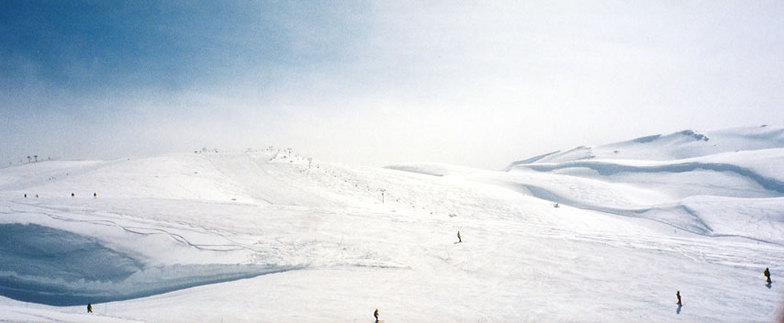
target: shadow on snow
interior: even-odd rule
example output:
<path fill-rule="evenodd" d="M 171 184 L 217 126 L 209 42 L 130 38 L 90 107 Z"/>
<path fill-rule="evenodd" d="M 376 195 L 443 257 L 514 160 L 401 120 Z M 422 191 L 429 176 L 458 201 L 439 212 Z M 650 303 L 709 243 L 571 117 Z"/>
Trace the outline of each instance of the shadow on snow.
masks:
<path fill-rule="evenodd" d="M 0 295 L 21 301 L 60 306 L 67 306 L 123 300 L 154 295 L 192 287 L 255 277 L 261 275 L 299 269 L 300 267 L 267 265 L 184 265 L 145 267 L 141 262 L 125 254 L 109 249 L 93 238 L 34 224 L 1 224 L 0 229 L 0 281 Z"/>

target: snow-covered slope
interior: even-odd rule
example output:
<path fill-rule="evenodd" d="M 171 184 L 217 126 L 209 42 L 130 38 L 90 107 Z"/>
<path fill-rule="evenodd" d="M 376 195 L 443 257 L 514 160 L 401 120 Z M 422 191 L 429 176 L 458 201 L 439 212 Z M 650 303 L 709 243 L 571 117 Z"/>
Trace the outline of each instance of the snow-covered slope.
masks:
<path fill-rule="evenodd" d="M 706 142 L 699 134 L 686 132 L 542 156 L 515 163 L 506 171 L 489 171 L 439 164 L 415 164 L 376 168 L 352 167 L 313 161 L 288 150 L 269 149 L 230 153 L 204 152 L 106 161 L 49 161 L 0 169 L 0 295 L 0 317 L 7 320 L 354 322 L 371 321 L 375 307 L 385 322 L 453 321 L 458 322 L 575 321 L 773 321 L 784 298 L 777 280 L 784 265 L 784 151 L 780 129 L 766 128 L 733 129 L 708 133 Z M 773 274 L 773 284 L 766 286 L 762 272 L 768 266 Z M 684 307 L 675 306 L 675 290 L 683 296 Z M 87 302 L 94 303 L 94 314 L 82 313 Z M 464 242 L 456 243 L 458 229 Z"/>
<path fill-rule="evenodd" d="M 661 134 L 646 136 L 627 141 L 593 147 L 582 146 L 566 151 L 557 151 L 512 163 L 509 168 L 521 165 L 536 163 L 560 163 L 579 160 L 598 159 L 658 160 L 662 161 L 698 157 L 726 152 L 745 151 L 778 148 L 784 148 L 784 128 L 763 125 L 759 127 L 748 127 L 717 130 L 703 133 L 692 130 L 686 130 L 666 135 Z"/>

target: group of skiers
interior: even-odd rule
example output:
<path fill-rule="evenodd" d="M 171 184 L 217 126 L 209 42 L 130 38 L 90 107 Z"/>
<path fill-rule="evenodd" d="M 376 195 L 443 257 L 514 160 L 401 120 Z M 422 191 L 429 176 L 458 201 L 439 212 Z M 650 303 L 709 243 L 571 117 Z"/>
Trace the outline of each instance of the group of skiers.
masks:
<path fill-rule="evenodd" d="M 93 194 L 94 199 L 95 198 L 97 198 L 97 194 L 95 191 Z M 75 197 L 75 193 L 72 192 L 71 195 L 71 197 Z"/>
<path fill-rule="evenodd" d="M 770 287 L 772 283 L 771 277 L 770 273 L 769 268 L 766 267 L 763 273 L 763 274 L 766 278 L 766 286 Z M 683 306 L 681 299 L 680 291 L 676 291 L 677 303 L 676 303 L 679 307 Z"/>
<path fill-rule="evenodd" d="M 772 283 L 769 268 L 766 267 L 763 273 L 766 278 L 766 283 L 769 288 Z M 676 291 L 677 303 L 680 313 L 680 309 L 683 305 L 681 298 L 680 291 Z M 379 323 L 379 311 L 377 307 L 373 313 L 376 323 Z M 460 231 L 457 232 L 458 243 L 462 243 L 462 237 Z M 88 302 L 87 309 L 87 313 L 92 313 L 92 305 Z M 94 197 L 97 197 L 97 194 L 94 193 Z"/>
<path fill-rule="evenodd" d="M 93 195 L 94 198 L 97 198 L 97 192 L 94 192 Z M 24 197 L 25 199 L 28 198 L 28 194 L 26 193 L 24 193 Z M 75 197 L 75 193 L 72 192 L 71 195 L 72 198 Z M 39 198 L 39 194 L 35 194 L 35 197 L 38 198 Z"/>
<path fill-rule="evenodd" d="M 763 273 L 766 278 L 767 285 L 770 286 L 772 282 L 770 277 L 770 273 L 769 268 L 765 268 L 764 272 Z M 683 305 L 681 298 L 680 292 L 676 290 L 677 304 L 680 312 L 680 307 L 684 306 Z M 379 311 L 377 307 L 374 312 L 375 323 L 379 323 Z M 91 303 L 88 303 L 87 307 L 87 311 L 88 313 L 92 313 L 93 312 Z M 458 232 L 458 236 L 459 242 L 462 242 L 461 236 L 459 230 Z"/>
<path fill-rule="evenodd" d="M 770 273 L 769 268 L 766 267 L 763 273 L 766 278 L 766 282 L 768 287 L 770 287 L 772 283 L 770 276 Z M 679 291 L 676 291 L 677 303 L 676 303 L 679 307 L 679 309 L 682 305 L 682 303 L 681 296 Z M 457 232 L 458 243 L 462 243 L 462 239 L 460 231 Z M 377 319 L 378 313 L 377 308 L 374 315 L 375 315 Z M 558 207 L 557 204 L 556 202 L 556 207 Z"/>
<path fill-rule="evenodd" d="M 769 268 L 766 267 L 763 274 L 766 278 L 766 282 L 768 287 L 773 283 L 770 277 L 770 273 Z M 681 298 L 680 291 L 676 291 L 677 303 L 680 313 L 680 309 L 683 305 Z M 379 323 L 379 311 L 377 307 L 374 312 L 375 322 Z M 458 243 L 462 243 L 462 237 L 460 231 L 457 232 Z M 92 313 L 92 305 L 88 302 L 87 309 L 87 313 Z M 94 193 L 94 197 L 97 197 L 97 194 Z M 72 195 L 73 197 L 73 192 Z M 26 193 L 25 196 L 26 198 Z"/>

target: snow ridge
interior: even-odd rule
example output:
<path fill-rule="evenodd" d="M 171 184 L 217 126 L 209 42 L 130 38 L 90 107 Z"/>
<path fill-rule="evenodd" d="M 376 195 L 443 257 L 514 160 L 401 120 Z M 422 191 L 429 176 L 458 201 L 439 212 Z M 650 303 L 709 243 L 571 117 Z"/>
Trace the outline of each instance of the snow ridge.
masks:
<path fill-rule="evenodd" d="M 691 172 L 697 170 L 706 170 L 720 172 L 731 172 L 747 178 L 755 182 L 766 189 L 784 195 L 784 182 L 775 178 L 766 177 L 759 174 L 750 169 L 731 164 L 719 163 L 685 162 L 662 165 L 646 166 L 626 165 L 617 163 L 603 162 L 578 161 L 561 164 L 535 164 L 524 166 L 537 171 L 552 171 L 570 168 L 587 168 L 595 171 L 604 176 L 614 175 L 620 173 L 657 173 L 661 172 L 674 173 L 678 173 Z"/>

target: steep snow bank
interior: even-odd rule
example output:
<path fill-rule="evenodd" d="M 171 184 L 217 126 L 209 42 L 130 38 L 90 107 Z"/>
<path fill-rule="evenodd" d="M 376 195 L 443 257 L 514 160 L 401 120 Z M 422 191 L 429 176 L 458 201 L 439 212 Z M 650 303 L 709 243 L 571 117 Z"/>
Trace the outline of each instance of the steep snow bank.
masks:
<path fill-rule="evenodd" d="M 107 248 L 94 238 L 52 228 L 31 224 L 2 224 L 0 228 L 0 256 L 3 260 L 0 264 L 0 295 L 23 301 L 62 306 L 113 301 L 142 297 L 190 287 L 258 276 L 264 274 L 286 271 L 297 268 L 271 265 L 183 265 L 148 267 L 129 255 Z"/>

